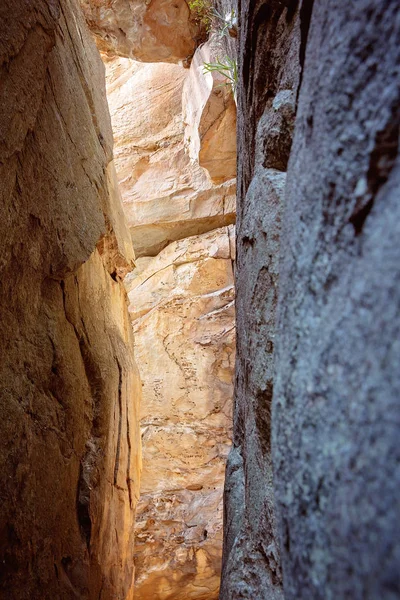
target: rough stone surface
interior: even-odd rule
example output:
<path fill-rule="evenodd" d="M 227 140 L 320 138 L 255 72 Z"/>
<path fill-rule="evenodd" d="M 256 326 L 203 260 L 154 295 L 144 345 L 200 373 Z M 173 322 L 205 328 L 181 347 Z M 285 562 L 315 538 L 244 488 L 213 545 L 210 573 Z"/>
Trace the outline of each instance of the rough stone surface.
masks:
<path fill-rule="evenodd" d="M 222 496 L 225 461 L 230 441 L 233 366 L 234 362 L 234 301 L 233 278 L 235 199 L 235 172 L 231 170 L 230 179 L 218 184 L 213 183 L 207 171 L 198 164 L 198 157 L 191 158 L 185 145 L 183 115 L 191 98 L 183 90 L 189 71 L 174 64 L 142 64 L 126 58 L 105 58 L 108 95 L 114 131 L 116 168 L 136 256 L 137 267 L 125 280 L 130 302 L 129 308 L 136 337 L 136 349 L 143 386 L 141 417 L 143 432 L 143 463 L 141 497 L 137 520 L 135 544 L 135 598 L 153 600 L 217 599 L 220 578 L 222 546 Z M 202 68 L 196 76 L 205 79 Z"/>
<path fill-rule="evenodd" d="M 101 52 L 106 52 L 111 56 L 117 55 L 147 62 L 175 63 L 189 58 L 193 55 L 199 30 L 195 23 L 191 20 L 189 7 L 185 0 L 110 0 L 79 0 L 90 28 L 96 38 L 97 44 Z"/>
<path fill-rule="evenodd" d="M 129 284 L 130 313 L 133 320 L 137 359 L 143 383 L 143 399 L 141 411 L 141 423 L 143 435 L 143 465 L 140 501 L 138 507 L 135 546 L 135 562 L 136 568 L 135 599 L 184 600 L 188 598 L 210 600 L 218 598 L 222 544 L 222 497 L 225 462 L 230 443 L 230 436 L 235 337 L 233 272 L 232 268 L 234 228 L 230 226 L 172 243 L 148 263 L 141 274 Z"/>
<path fill-rule="evenodd" d="M 228 459 L 225 487 L 223 571 L 220 595 L 221 600 L 233 600 L 239 598 L 274 600 L 283 598 L 278 538 L 274 508 L 270 433 L 271 427 L 271 406 L 274 378 L 275 319 L 278 291 L 281 208 L 294 119 L 296 89 L 298 78 L 299 14 L 281 3 L 267 1 L 254 3 L 244 2 L 241 7 L 241 24 L 239 39 L 239 76 L 241 83 L 238 92 L 238 199 L 236 299 L 238 338 L 234 410 L 233 446 Z M 256 50 L 253 43 L 256 38 Z"/>
<path fill-rule="evenodd" d="M 400 118 L 400 2 L 364 0 L 355 7 L 343 0 L 315 0 L 307 42 L 294 139 L 289 166 L 283 227 L 279 319 L 273 418 L 273 449 L 277 500 L 279 510 L 285 598 L 310 600 L 352 599 L 357 600 L 396 599 L 400 597 L 400 513 L 399 506 L 400 464 L 400 384 L 399 380 L 400 340 L 400 175 L 398 149 Z"/>
<path fill-rule="evenodd" d="M 5 0 L 0 5 L 0 236 L 0 310 L 2 315 L 0 377 L 0 505 L 0 596 L 9 600 L 46 600 L 78 598 L 120 600 L 132 597 L 132 555 L 134 511 L 139 489 L 139 466 L 140 436 L 138 425 L 139 380 L 133 357 L 133 344 L 124 290 L 119 280 L 132 265 L 133 252 L 115 184 L 110 121 L 106 104 L 103 66 L 74 0 L 25 2 Z"/>
<path fill-rule="evenodd" d="M 114 130 L 116 167 L 125 209 L 135 250 L 136 256 L 155 256 L 171 241 L 202 233 L 221 226 L 233 223 L 235 216 L 235 172 L 230 172 L 231 179 L 220 185 L 213 185 L 206 171 L 186 153 L 183 136 L 184 130 L 182 118 L 182 92 L 188 71 L 178 65 L 158 64 L 144 65 L 128 59 L 106 60 L 107 72 L 107 89 Z"/>

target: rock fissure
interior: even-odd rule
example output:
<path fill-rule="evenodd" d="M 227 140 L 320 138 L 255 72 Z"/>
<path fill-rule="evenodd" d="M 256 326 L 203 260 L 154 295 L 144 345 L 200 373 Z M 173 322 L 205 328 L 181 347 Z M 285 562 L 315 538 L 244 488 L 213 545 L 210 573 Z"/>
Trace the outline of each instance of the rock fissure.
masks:
<path fill-rule="evenodd" d="M 108 83 L 108 97 L 114 130 L 116 170 L 136 254 L 136 267 L 126 280 L 137 358 L 142 380 L 143 400 L 141 410 L 143 465 L 136 531 L 135 558 L 135 598 L 199 598 L 217 598 L 221 551 L 223 469 L 229 441 L 229 404 L 232 391 L 234 340 L 233 236 L 235 183 L 230 172 L 226 182 L 214 184 L 205 170 L 186 152 L 182 117 L 186 104 L 183 89 L 189 70 L 175 65 L 141 64 L 126 58 L 112 57 L 109 50 L 104 58 Z M 224 139 L 224 127 L 212 127 L 228 109 L 232 112 L 231 102 L 225 100 L 221 106 L 215 111 L 214 98 L 199 107 L 206 115 L 207 138 Z M 197 525 L 187 527 L 194 512 L 199 514 Z M 196 72 L 201 86 L 205 77 L 201 69 Z M 176 515 L 171 519 L 170 500 L 176 507 Z M 185 127 L 192 122 L 185 117 Z"/>
<path fill-rule="evenodd" d="M 122 430 L 122 421 L 123 417 L 122 412 L 122 370 L 121 366 L 118 361 L 117 364 L 119 377 L 118 380 L 118 405 L 117 403 L 118 411 L 118 415 L 117 419 L 118 423 L 117 436 L 116 453 L 114 467 L 114 485 L 117 485 L 118 479 L 118 475 L 120 459 L 121 440 Z"/>

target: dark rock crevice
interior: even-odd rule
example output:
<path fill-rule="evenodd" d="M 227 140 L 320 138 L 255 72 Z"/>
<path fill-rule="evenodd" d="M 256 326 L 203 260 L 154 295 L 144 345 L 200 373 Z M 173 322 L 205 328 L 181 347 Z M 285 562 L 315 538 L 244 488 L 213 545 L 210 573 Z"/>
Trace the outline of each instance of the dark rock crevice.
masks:
<path fill-rule="evenodd" d="M 282 204 L 295 115 L 295 99 L 298 82 L 300 25 L 297 2 L 273 2 L 242 2 L 240 7 L 239 64 L 241 83 L 238 95 L 238 169 L 236 301 L 238 330 L 233 442 L 234 446 L 228 459 L 225 488 L 225 519 L 223 571 L 220 594 L 221 600 L 240 598 L 277 600 L 283 598 L 282 578 L 273 494 L 271 450 L 271 408 L 274 380 L 275 316 L 278 294 L 280 230 Z"/>

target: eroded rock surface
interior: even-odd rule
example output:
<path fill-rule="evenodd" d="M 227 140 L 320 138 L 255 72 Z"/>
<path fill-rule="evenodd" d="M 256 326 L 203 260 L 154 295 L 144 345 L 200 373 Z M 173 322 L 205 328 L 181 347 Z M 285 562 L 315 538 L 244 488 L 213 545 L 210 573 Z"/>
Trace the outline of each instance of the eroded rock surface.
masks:
<path fill-rule="evenodd" d="M 228 460 L 225 488 L 224 540 L 223 572 L 220 599 L 225 600 L 244 598 L 262 600 L 277 600 L 283 598 L 279 545 L 274 506 L 271 446 L 271 406 L 274 381 L 274 351 L 276 336 L 275 320 L 278 295 L 281 211 L 284 197 L 286 173 L 294 121 L 296 90 L 298 80 L 299 14 L 278 2 L 243 3 L 241 17 L 243 26 L 240 32 L 241 74 L 238 102 L 238 176 L 237 273 L 236 277 L 238 338 L 234 414 L 233 447 Z M 263 10 L 264 19 L 256 18 L 257 12 Z M 253 39 L 259 40 L 255 51 Z"/>
<path fill-rule="evenodd" d="M 217 599 L 219 588 L 222 546 L 222 490 L 226 455 L 229 447 L 234 349 L 234 299 L 233 276 L 235 203 L 235 130 L 236 110 L 232 92 L 225 87 L 221 92 L 210 74 L 211 83 L 203 72 L 202 61 L 211 53 L 196 58 L 197 72 L 172 64 L 142 64 L 126 58 L 104 58 L 107 71 L 107 88 L 113 123 L 115 144 L 115 161 L 125 209 L 137 258 L 137 268 L 127 279 L 131 316 L 136 339 L 136 350 L 143 386 L 143 399 L 141 417 L 143 433 L 143 463 L 141 497 L 136 527 L 135 556 L 136 575 L 135 598 L 153 600 Z M 197 109 L 196 117 L 207 113 L 206 124 L 193 121 L 192 128 L 200 127 L 204 139 L 217 150 L 218 176 L 199 165 L 199 155 L 190 155 L 183 115 Z M 207 100 L 214 88 L 215 102 Z"/>
<path fill-rule="evenodd" d="M 1 273 L 0 306 L 2 318 L 0 376 L 0 474 L 0 597 L 12 600 L 46 600 L 80 598 L 124 599 L 132 597 L 132 555 L 134 512 L 139 489 L 140 436 L 138 426 L 139 379 L 133 357 L 133 343 L 124 289 L 119 279 L 132 268 L 133 251 L 115 182 L 110 121 L 106 104 L 103 67 L 75 0 L 22 2 L 6 0 L 0 6 L 0 189 Z"/>
<path fill-rule="evenodd" d="M 192 61 L 189 74 L 185 81 L 183 92 L 183 118 L 185 125 L 185 143 L 190 159 L 206 169 L 214 183 L 220 183 L 236 177 L 236 106 L 233 89 L 227 78 L 219 71 L 205 72 L 205 64 L 215 64 L 217 60 L 224 64 L 228 64 L 224 51 L 226 50 L 219 37 L 216 33 L 211 39 L 197 49 Z"/>
<path fill-rule="evenodd" d="M 182 118 L 182 90 L 189 71 L 175 65 L 142 64 L 126 59 L 106 60 L 108 97 L 112 116 L 115 142 L 115 159 L 125 210 L 129 224 L 136 256 L 154 256 L 171 241 L 197 234 L 235 222 L 235 172 L 230 172 L 231 179 L 220 185 L 213 185 L 207 173 L 197 162 L 192 160 L 186 151 L 183 136 L 184 128 Z"/>
<path fill-rule="evenodd" d="M 400 484 L 400 383 L 398 367 L 400 360 L 400 251 L 398 242 L 400 233 L 400 176 L 398 151 L 400 116 L 400 45 L 399 2 L 366 0 L 356 12 L 346 1 L 314 1 L 307 41 L 293 146 L 288 171 L 286 202 L 283 223 L 281 283 L 277 356 L 277 384 L 274 396 L 273 447 L 277 503 L 279 510 L 285 598 L 327 600 L 343 598 L 358 600 L 400 597 L 400 512 L 398 491 Z"/>
<path fill-rule="evenodd" d="M 80 0 L 81 5 L 89 26 L 95 37 L 100 51 L 108 53 L 112 56 L 118 55 L 146 62 L 153 62 L 174 63 L 187 59 L 192 56 L 195 49 L 195 41 L 199 33 L 198 28 L 191 19 L 189 7 L 185 0 L 152 0 L 148 2 L 141 0 Z"/>
<path fill-rule="evenodd" d="M 214 599 L 218 598 L 222 542 L 222 496 L 225 462 L 230 443 L 231 407 L 235 333 L 234 322 L 234 293 L 232 263 L 234 248 L 234 230 L 230 226 L 172 243 L 148 263 L 143 271 L 130 285 L 130 310 L 134 330 L 137 358 L 143 382 L 143 399 L 141 411 L 141 423 L 143 434 L 143 466 L 141 492 L 136 524 L 135 556 L 136 572 L 135 599 Z"/>

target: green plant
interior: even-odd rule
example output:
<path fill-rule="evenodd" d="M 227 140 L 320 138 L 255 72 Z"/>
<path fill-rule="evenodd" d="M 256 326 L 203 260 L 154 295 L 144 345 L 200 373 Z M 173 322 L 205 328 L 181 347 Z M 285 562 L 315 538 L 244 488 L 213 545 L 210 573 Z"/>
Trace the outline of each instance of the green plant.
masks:
<path fill-rule="evenodd" d="M 207 33 L 210 31 L 212 23 L 213 15 L 213 10 L 211 0 L 189 0 L 188 5 L 194 22 L 205 29 Z"/>
<path fill-rule="evenodd" d="M 215 63 L 204 63 L 203 67 L 203 71 L 205 74 L 208 73 L 217 72 L 228 80 L 226 83 L 231 86 L 234 97 L 236 102 L 236 94 L 238 77 L 237 68 L 237 61 L 227 56 L 226 56 L 223 63 L 219 58 Z"/>
<path fill-rule="evenodd" d="M 233 37 L 237 37 L 237 19 L 235 10 L 233 9 L 224 16 L 215 9 L 213 7 L 212 11 L 212 15 L 221 23 L 221 27 L 219 29 L 219 35 L 222 37 L 227 36 Z"/>

